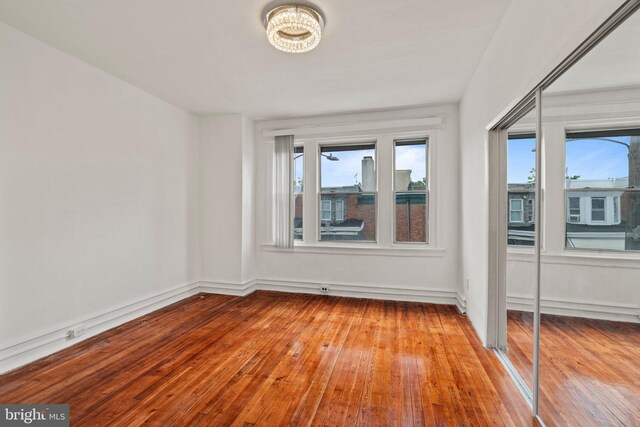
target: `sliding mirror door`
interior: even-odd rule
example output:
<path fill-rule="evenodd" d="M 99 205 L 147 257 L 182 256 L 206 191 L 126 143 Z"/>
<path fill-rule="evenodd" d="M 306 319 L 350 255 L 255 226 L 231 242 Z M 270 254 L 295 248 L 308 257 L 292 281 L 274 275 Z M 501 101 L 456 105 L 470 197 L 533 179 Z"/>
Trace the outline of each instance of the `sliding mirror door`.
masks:
<path fill-rule="evenodd" d="M 545 151 L 544 232 L 544 252 L 541 260 L 540 305 L 540 358 L 539 415 L 547 426 L 582 425 L 640 425 L 640 328 L 638 313 L 640 302 L 640 13 L 636 12 L 542 92 L 542 121 Z"/>

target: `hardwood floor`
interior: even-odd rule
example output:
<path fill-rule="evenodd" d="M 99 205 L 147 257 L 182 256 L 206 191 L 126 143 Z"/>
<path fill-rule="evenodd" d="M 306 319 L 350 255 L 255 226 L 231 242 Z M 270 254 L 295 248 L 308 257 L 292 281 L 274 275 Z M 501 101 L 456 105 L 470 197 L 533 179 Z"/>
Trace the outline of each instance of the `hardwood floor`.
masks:
<path fill-rule="evenodd" d="M 70 403 L 72 425 L 134 426 L 139 425 L 337 425 L 533 425 L 529 409 L 494 354 L 481 345 L 468 319 L 449 306 L 268 292 L 257 292 L 247 297 L 198 295 L 135 320 L 0 377 L 0 403 Z"/>
<path fill-rule="evenodd" d="M 640 324 L 616 322 L 550 315 L 541 315 L 540 401 L 539 410 L 542 419 L 547 426 L 640 426 Z M 509 311 L 508 316 L 508 340 L 510 360 L 529 384 L 531 380 L 531 354 L 523 350 L 532 348 L 531 314 Z"/>

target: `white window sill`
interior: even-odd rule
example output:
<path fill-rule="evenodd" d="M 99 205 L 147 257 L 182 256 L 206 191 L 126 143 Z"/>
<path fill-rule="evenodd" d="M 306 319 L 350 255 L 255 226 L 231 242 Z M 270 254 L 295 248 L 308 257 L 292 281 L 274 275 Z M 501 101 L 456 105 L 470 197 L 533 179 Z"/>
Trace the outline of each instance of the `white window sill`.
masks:
<path fill-rule="evenodd" d="M 262 251 L 274 252 L 314 254 L 347 255 L 380 256 L 411 257 L 444 257 L 445 253 L 444 249 L 425 247 L 418 248 L 414 246 L 406 246 L 380 247 L 370 243 L 355 244 L 319 244 L 313 245 L 301 243 L 297 243 L 293 248 L 279 248 L 272 244 L 262 244 Z"/>

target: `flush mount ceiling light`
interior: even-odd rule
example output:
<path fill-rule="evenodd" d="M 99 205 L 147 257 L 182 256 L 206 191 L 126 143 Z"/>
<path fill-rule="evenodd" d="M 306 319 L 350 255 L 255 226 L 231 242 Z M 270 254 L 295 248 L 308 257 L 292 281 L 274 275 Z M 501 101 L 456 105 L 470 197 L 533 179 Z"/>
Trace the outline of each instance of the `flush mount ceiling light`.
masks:
<path fill-rule="evenodd" d="M 267 31 L 267 35 L 270 42 L 273 46 L 282 51 L 290 53 L 301 53 L 309 51 L 313 49 L 319 44 L 324 26 L 324 19 L 321 13 L 316 9 L 309 6 L 297 4 L 286 4 L 274 8 L 267 12 L 263 17 L 263 22 Z"/>

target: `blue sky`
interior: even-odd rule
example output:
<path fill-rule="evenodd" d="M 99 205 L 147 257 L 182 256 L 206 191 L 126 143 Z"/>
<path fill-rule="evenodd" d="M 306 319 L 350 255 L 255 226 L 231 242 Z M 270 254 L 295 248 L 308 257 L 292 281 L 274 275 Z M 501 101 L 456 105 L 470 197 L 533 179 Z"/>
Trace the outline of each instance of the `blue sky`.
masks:
<path fill-rule="evenodd" d="M 612 142 L 589 139 L 567 141 L 566 157 L 567 176 L 579 175 L 581 179 L 599 179 L 628 177 L 628 150 L 623 146 Z M 535 147 L 535 139 L 519 139 L 509 140 L 508 151 L 508 183 L 527 183 L 530 169 L 535 167 L 535 152 L 530 151 Z M 609 137 L 608 139 L 629 143 L 630 137 Z"/>
<path fill-rule="evenodd" d="M 349 151 L 325 152 L 325 154 L 331 154 L 341 160 L 332 162 L 323 156 L 321 160 L 321 171 L 322 187 L 330 187 L 347 186 L 362 182 L 361 170 L 362 168 L 362 159 L 366 156 L 371 156 L 375 159 L 375 150 L 359 150 Z M 396 148 L 396 169 L 408 169 L 412 170 L 411 179 L 415 181 L 423 179 L 426 175 L 426 150 L 424 145 L 420 146 L 400 146 Z"/>
<path fill-rule="evenodd" d="M 326 152 L 323 154 L 332 154 L 340 160 L 338 161 L 331 161 L 322 155 L 321 162 L 321 187 L 330 187 L 347 186 L 362 182 L 361 170 L 362 168 L 362 159 L 366 156 L 371 156 L 376 160 L 374 148 L 369 150 L 362 150 L 331 152 Z"/>

